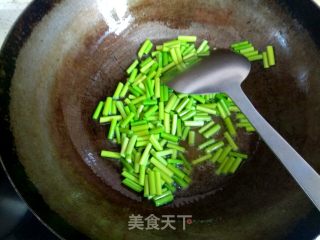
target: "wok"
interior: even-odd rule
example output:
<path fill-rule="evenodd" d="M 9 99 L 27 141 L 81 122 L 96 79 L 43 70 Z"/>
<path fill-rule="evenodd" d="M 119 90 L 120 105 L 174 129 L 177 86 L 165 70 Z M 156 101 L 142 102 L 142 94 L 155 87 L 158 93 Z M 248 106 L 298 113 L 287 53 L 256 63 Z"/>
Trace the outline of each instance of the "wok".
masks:
<path fill-rule="evenodd" d="M 226 48 L 233 42 L 247 38 L 261 49 L 267 44 L 272 44 L 276 50 L 277 66 L 267 71 L 263 70 L 261 65 L 255 63 L 251 74 L 243 86 L 247 95 L 262 114 L 316 170 L 320 173 L 320 76 L 320 33 L 319 28 L 320 12 L 314 2 L 293 0 L 193 1 L 162 0 L 158 1 L 59 0 L 43 1 L 33 2 L 17 21 L 1 50 L 0 61 L 0 151 L 3 165 L 15 187 L 36 215 L 53 231 L 62 238 L 71 239 L 195 239 L 314 239 L 319 233 L 320 215 L 268 148 L 256 138 L 246 140 L 245 144 L 253 157 L 231 178 L 214 178 L 209 174 L 211 165 L 195 173 L 196 188 L 180 193 L 172 204 L 157 208 L 121 185 L 119 174 L 120 169 L 116 162 L 99 158 L 99 152 L 102 148 L 115 149 L 105 141 L 105 127 L 92 123 L 91 114 L 97 102 L 113 92 L 118 81 L 125 79 L 124 71 L 134 58 L 140 43 L 146 38 L 159 42 L 173 38 L 180 34 L 193 34 L 209 41 L 211 46 Z M 129 215 L 148 216 L 152 213 L 158 217 L 165 215 L 192 215 L 192 223 L 183 230 L 179 224 L 176 230 L 128 230 Z"/>

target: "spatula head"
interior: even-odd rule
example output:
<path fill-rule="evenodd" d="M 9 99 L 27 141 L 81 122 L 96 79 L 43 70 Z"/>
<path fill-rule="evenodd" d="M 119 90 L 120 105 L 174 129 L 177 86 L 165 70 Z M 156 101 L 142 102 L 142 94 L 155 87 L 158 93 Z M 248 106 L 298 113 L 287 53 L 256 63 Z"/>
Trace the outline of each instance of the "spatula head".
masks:
<path fill-rule="evenodd" d="M 229 50 L 215 50 L 207 57 L 186 71 L 168 79 L 166 83 L 167 85 L 176 91 L 181 93 L 196 94 L 203 94 L 217 92 L 228 92 L 228 89 L 236 84 L 239 85 L 245 80 L 249 73 L 251 68 L 250 62 L 244 57 Z"/>

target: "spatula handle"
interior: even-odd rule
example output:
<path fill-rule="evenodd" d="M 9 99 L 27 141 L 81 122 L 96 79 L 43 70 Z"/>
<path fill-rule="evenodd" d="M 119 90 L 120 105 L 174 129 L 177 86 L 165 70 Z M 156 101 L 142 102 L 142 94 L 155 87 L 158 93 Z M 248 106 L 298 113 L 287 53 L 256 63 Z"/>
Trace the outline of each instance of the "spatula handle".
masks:
<path fill-rule="evenodd" d="M 264 141 L 278 158 L 301 187 L 311 200 L 320 212 L 320 177 L 318 173 L 305 161 L 285 139 L 281 137 L 277 131 L 260 115 L 247 97 L 243 92 L 240 86 L 229 89 L 227 93 L 233 100 L 247 117 L 248 119 L 255 128 L 261 137 Z"/>

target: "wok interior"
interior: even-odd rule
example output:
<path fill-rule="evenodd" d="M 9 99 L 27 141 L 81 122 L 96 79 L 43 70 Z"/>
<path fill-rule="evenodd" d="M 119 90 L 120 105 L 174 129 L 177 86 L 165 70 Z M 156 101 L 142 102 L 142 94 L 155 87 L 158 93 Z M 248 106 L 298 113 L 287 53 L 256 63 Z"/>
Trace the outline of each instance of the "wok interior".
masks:
<path fill-rule="evenodd" d="M 309 36 L 276 2 L 248 1 L 141 1 L 128 2 L 92 1 L 61 1 L 36 28 L 19 56 L 11 89 L 12 101 L 10 107 L 13 131 L 18 153 L 29 177 L 50 207 L 78 229 L 92 238 L 103 239 L 107 236 L 114 238 L 137 237 L 143 239 L 152 236 L 158 239 L 165 236 L 190 238 L 244 239 L 279 238 L 311 209 L 311 204 L 278 161 L 263 143 L 256 144 L 257 137 L 242 142 L 252 154 L 252 159 L 246 163 L 236 175 L 230 178 L 213 178 L 208 172 L 214 171 L 210 164 L 199 167 L 193 191 L 181 193 L 171 205 L 157 209 L 150 203 L 121 185 L 119 165 L 113 161 L 99 158 L 100 149 L 118 150 L 118 146 L 106 142 L 106 128 L 91 121 L 92 112 L 98 101 L 112 94 L 118 82 L 125 79 L 124 71 L 135 57 L 141 42 L 148 37 L 156 43 L 177 37 L 179 34 L 196 35 L 201 39 L 208 39 L 210 46 L 227 49 L 230 43 L 244 39 L 251 40 L 261 51 L 268 44 L 272 44 L 276 50 L 277 66 L 265 71 L 260 63 L 254 63 L 251 74 L 243 84 L 243 88 L 258 110 L 313 166 L 319 169 L 319 165 L 314 162 L 318 153 L 313 147 L 319 138 L 317 123 L 320 119 L 319 108 L 314 108 L 320 99 L 316 94 L 320 89 L 317 77 L 319 62 L 317 56 L 319 52 Z M 194 223 L 185 231 L 178 229 L 173 232 L 131 231 L 127 230 L 128 216 L 132 214 L 141 214 L 146 216 L 152 214 L 192 214 Z"/>

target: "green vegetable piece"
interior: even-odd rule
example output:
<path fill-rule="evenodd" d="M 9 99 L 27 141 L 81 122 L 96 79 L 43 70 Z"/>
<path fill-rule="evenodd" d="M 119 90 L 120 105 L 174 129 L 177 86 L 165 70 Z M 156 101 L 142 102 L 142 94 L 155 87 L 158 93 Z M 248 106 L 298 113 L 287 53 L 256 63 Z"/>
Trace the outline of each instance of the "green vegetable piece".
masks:
<path fill-rule="evenodd" d="M 142 58 L 142 57 L 147 51 L 145 50 L 149 50 L 149 51 L 151 50 L 152 46 L 152 44 L 150 40 L 151 39 L 146 39 L 144 43 L 142 45 L 139 51 L 138 52 L 138 57 L 141 58 Z M 151 48 L 150 47 L 151 44 Z"/>
<path fill-rule="evenodd" d="M 104 105 L 104 102 L 102 101 L 100 101 L 97 106 L 92 117 L 93 120 L 98 120 L 99 116 L 100 116 L 102 109 Z"/>
<path fill-rule="evenodd" d="M 111 123 L 108 134 L 108 139 L 111 140 L 114 138 L 116 125 L 117 125 L 117 120 L 115 119 L 114 118 L 111 122 Z"/>
<path fill-rule="evenodd" d="M 157 105 L 158 103 L 156 99 L 146 99 L 148 100 L 144 100 L 143 103 L 146 107 L 147 106 Z"/>
<path fill-rule="evenodd" d="M 195 46 L 196 45 L 192 44 L 190 46 L 185 49 L 182 53 L 183 56 L 185 56 L 193 52 L 196 53 Z"/>
<path fill-rule="evenodd" d="M 192 161 L 192 164 L 195 165 L 203 162 L 210 159 L 212 156 L 211 154 L 207 154 L 207 155 L 202 156 Z"/>
<path fill-rule="evenodd" d="M 184 54 L 183 60 L 186 61 L 191 61 L 197 59 L 198 59 L 198 55 L 197 55 L 196 51 L 193 51 L 189 53 L 185 55 Z"/>
<path fill-rule="evenodd" d="M 164 173 L 170 177 L 172 177 L 174 173 L 169 169 L 162 163 L 154 157 L 153 156 L 150 160 L 151 163 L 158 168 Z"/>
<path fill-rule="evenodd" d="M 210 145 L 216 142 L 215 139 L 211 139 L 199 145 L 198 148 L 199 150 L 203 150 L 204 149 Z"/>
<path fill-rule="evenodd" d="M 243 44 L 239 46 L 233 48 L 234 51 L 239 52 L 241 51 L 239 50 L 248 49 L 246 48 L 251 48 L 253 45 L 250 43 L 246 44 Z"/>
<path fill-rule="evenodd" d="M 116 115 L 114 116 L 100 117 L 99 122 L 101 124 L 111 122 L 113 120 L 119 121 L 122 120 L 122 116 L 120 115 Z"/>
<path fill-rule="evenodd" d="M 141 192 L 143 189 L 144 188 L 133 181 L 127 178 L 126 177 L 123 181 L 122 179 L 122 183 L 133 190 L 137 192 Z"/>
<path fill-rule="evenodd" d="M 112 103 L 112 99 L 111 97 L 107 97 L 105 102 L 102 114 L 103 116 L 107 116 L 111 113 Z"/>
<path fill-rule="evenodd" d="M 148 125 L 148 121 L 146 120 L 138 120 L 140 121 L 131 122 L 131 124 L 130 124 L 132 127 L 142 125 Z"/>
<path fill-rule="evenodd" d="M 178 36 L 178 40 L 180 41 L 191 42 L 196 42 L 197 38 L 196 36 Z"/>
<path fill-rule="evenodd" d="M 154 171 L 150 171 L 149 176 L 148 174 L 149 182 L 149 191 L 151 196 L 155 195 L 156 193 L 156 182 L 155 175 Z"/>
<path fill-rule="evenodd" d="M 253 52 L 255 50 L 253 46 L 243 49 L 241 49 L 238 51 L 242 54 L 245 54 L 251 52 Z"/>
<path fill-rule="evenodd" d="M 178 119 L 177 122 L 177 130 L 176 134 L 178 137 L 182 137 L 182 123 L 181 119 Z"/>
<path fill-rule="evenodd" d="M 120 153 L 122 157 L 125 157 L 126 153 L 127 146 L 129 142 L 129 138 L 128 137 L 124 137 L 121 145 L 121 149 Z"/>
<path fill-rule="evenodd" d="M 150 130 L 149 133 L 152 134 L 160 134 L 164 131 L 164 127 L 162 126 L 158 127 L 155 128 Z"/>
<path fill-rule="evenodd" d="M 202 121 L 207 122 L 212 120 L 213 119 L 209 116 L 200 116 L 202 115 L 198 116 L 200 115 L 195 115 L 193 119 L 195 121 Z"/>
<path fill-rule="evenodd" d="M 144 130 L 135 132 L 134 133 L 139 136 L 144 136 L 149 135 L 149 131 L 147 130 Z"/>
<path fill-rule="evenodd" d="M 246 52 L 241 55 L 243 55 L 248 58 L 249 57 L 259 55 L 259 51 L 257 50 L 253 50 L 255 51 Z"/>
<path fill-rule="evenodd" d="M 137 104 L 144 101 L 146 98 L 145 94 L 144 96 L 142 96 L 138 97 L 131 101 L 133 102 L 130 103 L 134 104 Z"/>
<path fill-rule="evenodd" d="M 263 59 L 263 58 L 262 54 L 257 55 L 248 57 L 248 60 L 251 61 L 255 61 Z"/>
<path fill-rule="evenodd" d="M 126 71 L 128 75 L 136 68 L 139 63 L 138 59 L 137 61 L 136 59 L 129 67 Z"/>
<path fill-rule="evenodd" d="M 115 132 L 118 145 L 119 144 L 121 144 L 121 135 L 120 130 L 118 124 L 115 129 Z"/>
<path fill-rule="evenodd" d="M 162 183 L 161 176 L 160 172 L 155 170 L 154 173 L 155 171 L 155 175 L 156 191 L 156 195 L 161 195 L 162 193 Z"/>
<path fill-rule="evenodd" d="M 268 45 L 266 51 L 267 51 L 267 55 L 268 61 L 269 66 L 271 66 L 275 65 L 275 59 L 273 46 Z"/>
<path fill-rule="evenodd" d="M 188 139 L 188 143 L 190 146 L 194 146 L 195 144 L 195 132 L 193 131 L 189 131 Z"/>
<path fill-rule="evenodd" d="M 153 58 L 149 57 L 147 58 L 141 62 L 140 67 L 140 68 L 145 66 L 147 64 L 151 62 L 153 60 L 151 59 Z"/>
<path fill-rule="evenodd" d="M 175 167 L 171 164 L 169 164 L 168 163 L 167 168 L 173 172 L 174 174 L 175 175 L 180 178 L 183 179 L 185 175 L 185 173 L 179 169 Z"/>
<path fill-rule="evenodd" d="M 149 42 L 149 43 L 144 52 L 146 54 L 147 54 L 151 51 L 153 46 L 152 42 Z"/>
<path fill-rule="evenodd" d="M 149 141 L 145 140 L 140 140 L 142 141 L 137 141 L 136 146 L 137 147 L 144 147 L 148 145 Z"/>
<path fill-rule="evenodd" d="M 172 94 L 170 97 L 168 102 L 165 107 L 164 111 L 167 113 L 169 113 L 172 109 L 174 105 L 174 104 L 178 98 L 177 97 L 175 94 Z"/>
<path fill-rule="evenodd" d="M 181 99 L 177 96 L 177 98 L 172 108 L 172 111 L 176 111 L 176 109 L 179 104 Z"/>
<path fill-rule="evenodd" d="M 135 113 L 131 112 L 130 113 L 125 119 L 124 119 L 120 125 L 123 129 L 125 127 L 130 123 L 128 122 L 132 121 L 135 115 Z"/>
<path fill-rule="evenodd" d="M 217 150 L 225 145 L 224 144 L 222 141 L 217 141 L 219 142 L 216 142 L 205 149 L 206 154 L 207 153 L 210 153 Z"/>
<path fill-rule="evenodd" d="M 217 174 L 215 175 L 219 175 L 223 172 L 222 171 L 227 163 L 228 161 L 228 157 L 225 157 L 223 160 L 223 161 L 215 172 Z"/>
<path fill-rule="evenodd" d="M 141 156 L 141 152 L 136 152 L 134 160 L 134 172 L 138 174 L 140 170 L 140 168 L 139 161 Z"/>
<path fill-rule="evenodd" d="M 208 123 L 202 127 L 197 131 L 201 134 L 202 134 L 206 131 L 211 127 L 214 125 L 214 121 L 212 121 Z"/>
<path fill-rule="evenodd" d="M 220 115 L 223 119 L 227 117 L 227 114 L 224 109 L 221 103 L 219 103 L 221 102 L 217 103 L 217 108 L 219 112 Z"/>
<path fill-rule="evenodd" d="M 232 150 L 237 151 L 239 148 L 232 138 L 230 134 L 227 132 L 225 132 L 224 135 L 225 138 L 229 144 L 232 148 Z"/>
<path fill-rule="evenodd" d="M 190 119 L 191 118 L 196 115 L 196 111 L 192 110 L 189 111 L 189 109 L 186 114 L 182 115 L 181 119 L 184 121 L 186 121 Z"/>
<path fill-rule="evenodd" d="M 232 122 L 230 118 L 228 117 L 227 116 L 224 120 L 226 127 L 231 135 L 231 136 L 235 137 L 237 134 Z"/>
<path fill-rule="evenodd" d="M 193 127 L 197 127 L 202 126 L 204 125 L 204 121 L 186 121 L 184 122 L 185 126 Z"/>
<path fill-rule="evenodd" d="M 140 71 L 143 73 L 145 73 L 155 64 L 157 63 L 153 60 L 151 60 L 151 61 L 141 68 Z"/>
<path fill-rule="evenodd" d="M 200 95 L 191 95 L 192 98 L 199 102 L 203 104 L 206 102 L 205 98 L 204 98 Z"/>
<path fill-rule="evenodd" d="M 162 132 L 161 135 L 161 137 L 169 141 L 173 142 L 177 142 L 179 141 L 179 137 L 176 136 L 165 132 Z"/>
<path fill-rule="evenodd" d="M 205 107 L 198 105 L 197 104 L 196 108 L 198 111 L 205 112 L 210 114 L 217 115 L 217 111 L 216 110 Z"/>
<path fill-rule="evenodd" d="M 224 166 L 221 171 L 222 174 L 226 174 L 229 173 L 230 169 L 233 164 L 235 160 L 233 157 L 229 157 L 226 161 L 226 164 L 225 162 Z"/>
<path fill-rule="evenodd" d="M 120 98 L 124 98 L 128 92 L 129 87 L 130 83 L 131 82 L 126 82 L 123 87 L 121 91 L 119 96 Z"/>
<path fill-rule="evenodd" d="M 269 68 L 270 66 L 269 65 L 268 56 L 267 58 L 267 53 L 266 52 L 262 52 L 263 62 L 264 69 L 265 68 Z"/>
<path fill-rule="evenodd" d="M 167 150 L 159 151 L 156 153 L 156 156 L 160 157 L 164 156 L 171 155 L 173 154 L 175 150 L 171 149 L 165 149 Z"/>
<path fill-rule="evenodd" d="M 207 46 L 208 42 L 207 40 L 204 40 L 201 44 L 197 50 L 197 54 L 198 53 L 202 52 L 205 48 Z"/>
<path fill-rule="evenodd" d="M 159 106 L 155 105 L 150 108 L 148 110 L 144 115 L 145 118 L 147 118 L 151 116 L 153 114 L 157 112 L 158 108 L 158 107 Z"/>
<path fill-rule="evenodd" d="M 222 147 L 221 149 L 220 147 L 214 154 L 212 158 L 209 160 L 213 163 L 214 163 L 218 160 L 220 156 L 223 151 Z"/>
<path fill-rule="evenodd" d="M 186 152 L 186 149 L 184 147 L 180 146 L 177 145 L 172 143 L 168 143 L 167 146 L 168 148 L 177 150 L 178 151 L 182 152 Z"/>
<path fill-rule="evenodd" d="M 247 159 L 248 157 L 248 155 L 246 154 L 241 153 L 237 152 L 230 152 L 229 155 L 236 158 Z"/>
<path fill-rule="evenodd" d="M 233 163 L 229 169 L 230 174 L 231 173 L 235 173 L 235 172 L 238 168 L 240 165 L 242 161 L 242 158 L 236 158 L 236 159 Z"/>
<path fill-rule="evenodd" d="M 222 97 L 222 100 L 221 98 L 219 102 L 224 110 L 224 111 L 228 117 L 229 115 L 230 117 L 230 112 L 228 107 L 224 99 Z"/>
<path fill-rule="evenodd" d="M 161 176 L 161 179 L 166 183 L 170 185 L 174 182 L 174 180 L 166 174 L 160 169 L 156 167 L 154 169 L 160 172 Z"/>
<path fill-rule="evenodd" d="M 101 157 L 110 158 L 117 159 L 121 159 L 121 156 L 119 152 L 115 152 L 104 150 L 102 150 L 101 153 Z"/>
<path fill-rule="evenodd" d="M 172 119 L 171 134 L 174 135 L 176 135 L 177 129 L 177 122 L 178 118 L 177 114 L 174 114 L 172 118 Z"/>
<path fill-rule="evenodd" d="M 145 176 L 146 172 L 145 174 L 146 170 L 146 166 L 142 165 L 140 165 L 139 178 L 139 184 L 142 186 L 144 186 L 145 180 Z"/>
<path fill-rule="evenodd" d="M 117 101 L 116 104 L 116 106 L 121 115 L 123 119 L 127 118 L 127 115 L 124 109 L 124 106 L 122 101 Z"/>
<path fill-rule="evenodd" d="M 170 159 L 172 158 L 168 159 L 167 163 L 168 162 L 170 164 L 184 164 L 184 161 L 183 160 L 175 159 Z"/>
<path fill-rule="evenodd" d="M 179 113 L 183 110 L 190 100 L 189 98 L 184 98 L 175 109 L 177 113 Z"/>
<path fill-rule="evenodd" d="M 148 175 L 145 176 L 144 191 L 144 197 L 148 197 L 150 195 L 149 192 L 149 182 Z"/>
<path fill-rule="evenodd" d="M 138 69 L 134 68 L 131 73 L 128 80 L 129 83 L 133 83 L 135 81 L 138 74 Z"/>
<path fill-rule="evenodd" d="M 159 102 L 159 118 L 160 120 L 164 120 L 164 114 L 165 116 L 164 107 L 164 103 L 163 102 Z"/>
<path fill-rule="evenodd" d="M 171 177 L 175 180 L 174 181 L 184 189 L 188 187 L 189 184 L 184 180 L 176 176 Z"/>
<path fill-rule="evenodd" d="M 190 127 L 185 127 L 183 130 L 181 140 L 185 141 L 187 139 L 190 129 Z"/>
<path fill-rule="evenodd" d="M 125 155 L 127 156 L 131 156 L 133 150 L 136 143 L 138 137 L 137 135 L 133 135 L 130 139 L 127 146 L 125 150 Z"/>
<path fill-rule="evenodd" d="M 174 198 L 172 194 L 170 194 L 168 195 L 163 197 L 155 201 L 155 205 L 158 207 L 169 203 L 173 201 Z"/>
<path fill-rule="evenodd" d="M 122 171 L 121 175 L 124 177 L 129 179 L 138 184 L 139 184 L 139 180 L 136 176 L 131 173 L 124 170 L 125 171 Z"/>
<path fill-rule="evenodd" d="M 228 145 L 225 147 L 224 147 L 223 151 L 220 156 L 217 160 L 217 162 L 222 163 L 225 159 L 229 153 L 232 149 L 232 147 Z"/>
<path fill-rule="evenodd" d="M 243 41 L 237 42 L 232 44 L 231 47 L 232 48 L 236 48 L 240 46 L 247 45 L 249 44 L 249 41 L 245 40 Z"/>
<path fill-rule="evenodd" d="M 163 192 L 162 190 L 162 194 L 157 196 L 154 196 L 153 200 L 156 201 L 169 195 L 172 195 L 172 192 L 169 188 L 169 191 L 166 187 Z M 169 185 L 171 184 L 166 184 Z"/>
<path fill-rule="evenodd" d="M 147 130 L 149 129 L 149 124 L 145 123 L 146 124 L 142 124 L 137 126 L 133 126 L 131 127 L 132 131 L 137 132 Z"/>
<path fill-rule="evenodd" d="M 209 138 L 217 133 L 221 128 L 222 127 L 218 124 L 215 125 L 208 130 L 203 133 L 203 135 L 205 138 Z"/>
<path fill-rule="evenodd" d="M 162 68 L 162 72 L 160 73 L 164 73 L 172 69 L 176 66 L 176 63 L 174 62 L 172 62 L 166 65 L 166 66 Z"/>
<path fill-rule="evenodd" d="M 153 134 L 152 136 L 151 134 L 149 141 L 150 139 L 150 141 L 154 148 L 158 151 L 162 151 L 163 149 L 163 148 Z"/>
<path fill-rule="evenodd" d="M 139 163 L 141 165 L 147 165 L 150 154 L 150 151 L 152 146 L 151 142 L 150 144 L 149 142 L 144 150 Z"/>
<path fill-rule="evenodd" d="M 164 113 L 164 125 L 165 133 L 168 133 L 169 135 L 170 131 L 170 115 L 168 113 Z"/>
<path fill-rule="evenodd" d="M 129 106 L 125 106 L 124 109 L 125 112 L 127 116 L 129 116 L 131 112 Z"/>
<path fill-rule="evenodd" d="M 132 166 L 126 159 L 122 158 L 121 157 L 120 161 L 124 168 L 124 169 L 130 173 L 133 173 L 134 171 L 133 167 Z"/>
<path fill-rule="evenodd" d="M 114 99 L 119 99 L 120 94 L 124 86 L 125 85 L 121 82 L 119 82 L 113 96 Z"/>

